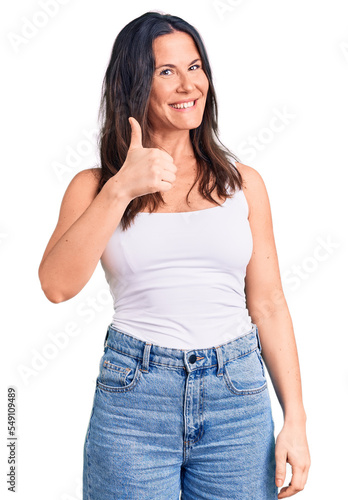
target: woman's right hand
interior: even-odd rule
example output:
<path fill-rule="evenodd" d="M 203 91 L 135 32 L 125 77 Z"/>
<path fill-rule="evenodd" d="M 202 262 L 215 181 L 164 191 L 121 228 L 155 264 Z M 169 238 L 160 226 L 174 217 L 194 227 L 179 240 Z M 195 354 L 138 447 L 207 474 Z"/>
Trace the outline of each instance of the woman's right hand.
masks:
<path fill-rule="evenodd" d="M 122 185 L 122 190 L 127 198 L 131 200 L 137 197 L 160 191 L 166 192 L 172 188 L 176 178 L 177 167 L 174 165 L 172 156 L 160 149 L 156 148 L 144 148 L 142 145 L 142 133 L 141 126 L 135 118 L 130 117 L 129 121 L 131 125 L 131 141 L 125 162 L 117 174 L 108 181 L 116 180 L 118 186 Z"/>

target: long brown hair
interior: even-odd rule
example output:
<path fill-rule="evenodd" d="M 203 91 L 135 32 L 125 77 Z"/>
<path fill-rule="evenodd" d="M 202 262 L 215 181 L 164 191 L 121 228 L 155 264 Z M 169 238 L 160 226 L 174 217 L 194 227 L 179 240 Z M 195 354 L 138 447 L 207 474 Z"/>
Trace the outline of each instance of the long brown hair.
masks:
<path fill-rule="evenodd" d="M 212 73 L 206 50 L 200 35 L 194 27 L 179 17 L 155 12 L 147 12 L 129 23 L 119 33 L 114 43 L 110 59 L 103 82 L 101 102 L 98 116 L 102 118 L 102 124 L 98 138 L 101 164 L 101 174 L 97 190 L 98 194 L 105 183 L 120 170 L 126 159 L 131 139 L 131 128 L 127 117 L 133 116 L 139 123 L 143 132 L 143 147 L 152 147 L 149 132 L 148 105 L 155 65 L 153 42 L 157 37 L 179 31 L 189 34 L 195 42 L 202 61 L 202 68 L 208 78 L 209 86 L 203 118 L 200 126 L 189 131 L 197 165 L 197 173 L 195 181 L 187 195 L 186 200 L 195 184 L 199 181 L 199 192 L 206 199 L 219 205 L 210 195 L 216 187 L 218 198 L 232 197 L 236 187 L 242 189 L 242 177 L 229 158 L 239 161 L 237 157 L 222 144 L 218 136 L 217 112 L 217 101 L 212 79 Z M 147 206 L 152 213 L 164 201 L 159 191 L 134 198 L 128 205 L 121 219 L 122 230 L 127 229 L 139 211 L 143 211 Z M 226 185 L 232 189 L 232 194 L 228 194 Z"/>

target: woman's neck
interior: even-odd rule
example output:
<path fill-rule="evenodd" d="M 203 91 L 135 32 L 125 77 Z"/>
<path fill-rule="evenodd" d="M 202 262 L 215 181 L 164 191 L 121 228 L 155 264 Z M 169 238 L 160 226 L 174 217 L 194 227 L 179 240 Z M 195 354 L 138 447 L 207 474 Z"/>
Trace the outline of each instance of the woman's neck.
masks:
<path fill-rule="evenodd" d="M 175 165 L 185 164 L 187 162 L 192 162 L 195 156 L 189 133 L 189 130 L 178 130 L 171 133 L 167 131 L 157 131 L 151 135 L 151 141 L 154 147 L 156 147 L 165 151 L 172 157 Z"/>

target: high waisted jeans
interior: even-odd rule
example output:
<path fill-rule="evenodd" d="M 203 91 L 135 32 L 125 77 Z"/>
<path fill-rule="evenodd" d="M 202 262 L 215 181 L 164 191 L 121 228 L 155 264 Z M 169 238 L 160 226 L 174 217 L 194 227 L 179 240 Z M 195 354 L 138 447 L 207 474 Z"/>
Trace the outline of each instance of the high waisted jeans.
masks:
<path fill-rule="evenodd" d="M 212 348 L 181 350 L 148 343 L 108 326 L 96 383 L 92 409 L 85 437 L 83 463 L 83 500 L 179 500 L 181 494 L 181 500 L 276 500 L 279 491 L 275 483 L 275 449 L 274 426 L 264 364 L 261 354 L 261 345 L 257 326 L 253 323 L 252 330 L 242 336 Z"/>

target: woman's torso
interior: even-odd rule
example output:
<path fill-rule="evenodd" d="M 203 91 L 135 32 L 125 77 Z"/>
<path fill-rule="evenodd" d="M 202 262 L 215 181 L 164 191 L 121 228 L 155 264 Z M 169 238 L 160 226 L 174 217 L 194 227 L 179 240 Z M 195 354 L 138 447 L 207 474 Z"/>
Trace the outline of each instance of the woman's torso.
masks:
<path fill-rule="evenodd" d="M 152 213 L 146 210 L 137 214 L 130 228 L 124 231 L 118 226 L 109 241 L 101 257 L 101 261 L 114 303 L 114 314 L 111 322 L 115 328 L 138 338 L 155 344 L 179 349 L 206 348 L 226 342 L 251 330 L 252 324 L 246 308 L 244 289 L 245 270 L 252 253 L 252 237 L 248 220 L 249 207 L 243 191 L 236 191 L 232 198 L 219 199 L 213 190 L 212 197 L 222 205 L 220 206 L 202 198 L 195 186 L 189 197 L 189 207 L 186 202 L 186 195 L 193 182 L 187 177 L 178 179 L 172 193 L 166 192 L 163 197 L 167 205 Z"/>

